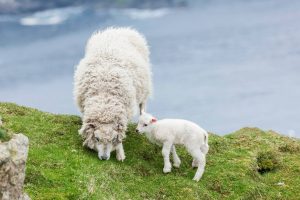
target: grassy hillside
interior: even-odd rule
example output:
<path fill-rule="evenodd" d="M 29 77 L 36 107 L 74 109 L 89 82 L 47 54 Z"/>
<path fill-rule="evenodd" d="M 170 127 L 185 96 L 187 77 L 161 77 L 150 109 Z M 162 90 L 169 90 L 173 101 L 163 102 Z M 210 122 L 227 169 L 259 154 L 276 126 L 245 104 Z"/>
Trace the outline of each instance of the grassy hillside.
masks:
<path fill-rule="evenodd" d="M 135 125 L 130 125 L 124 145 L 127 158 L 123 163 L 117 161 L 114 156 L 108 161 L 100 161 L 95 152 L 83 148 L 81 139 L 77 131 L 81 124 L 79 116 L 57 115 L 41 112 L 37 110 L 6 103 L 0 103 L 0 115 L 2 115 L 4 126 L 8 133 L 21 132 L 27 135 L 30 140 L 30 146 L 25 189 L 33 200 L 46 199 L 177 199 L 299 199 L 300 183 L 300 141 L 291 139 L 271 131 L 265 132 L 256 128 L 244 128 L 238 131 L 222 137 L 212 134 L 209 139 L 210 151 L 207 157 L 207 166 L 203 178 L 197 183 L 192 180 L 195 170 L 191 168 L 192 159 L 182 147 L 178 152 L 183 165 L 178 169 L 173 169 L 172 173 L 166 175 L 162 173 L 163 163 L 161 152 L 161 148 L 149 143 L 146 138 L 134 132 Z"/>

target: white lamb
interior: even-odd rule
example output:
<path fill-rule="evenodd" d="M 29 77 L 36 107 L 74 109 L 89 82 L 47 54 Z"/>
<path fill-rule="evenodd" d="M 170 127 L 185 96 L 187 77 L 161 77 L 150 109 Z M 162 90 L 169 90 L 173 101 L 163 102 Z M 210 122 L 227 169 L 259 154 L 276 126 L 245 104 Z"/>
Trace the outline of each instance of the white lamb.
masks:
<path fill-rule="evenodd" d="M 146 40 L 143 36 L 136 31 L 130 28 L 109 28 L 103 31 L 94 33 L 88 41 L 84 57 L 77 66 L 74 79 L 74 95 L 79 108 L 83 115 L 82 118 L 83 124 L 79 132 L 82 136 L 84 140 L 83 144 L 89 148 L 98 151 L 98 155 L 99 159 L 108 160 L 110 157 L 110 152 L 116 149 L 117 153 L 117 159 L 123 161 L 125 158 L 122 142 L 129 121 L 137 111 L 139 106 L 140 110 L 145 108 L 146 102 L 148 97 L 151 93 L 151 72 L 149 60 L 149 52 Z"/>
<path fill-rule="evenodd" d="M 162 154 L 164 158 L 164 165 L 163 172 L 167 173 L 171 172 L 171 165 L 169 156 L 171 151 L 173 156 L 174 167 L 179 167 L 181 162 L 176 152 L 175 145 L 178 144 L 183 144 L 186 148 L 193 158 L 192 166 L 198 168 L 193 180 L 199 181 L 203 174 L 206 162 L 206 155 L 209 149 L 208 142 L 208 133 L 203 129 L 194 123 L 186 120 L 178 119 L 165 119 L 157 121 L 153 116 L 147 113 L 143 112 L 141 116 L 140 116 L 137 128 L 137 132 L 141 133 L 145 133 L 146 136 L 150 141 L 159 145 L 163 145 Z"/>

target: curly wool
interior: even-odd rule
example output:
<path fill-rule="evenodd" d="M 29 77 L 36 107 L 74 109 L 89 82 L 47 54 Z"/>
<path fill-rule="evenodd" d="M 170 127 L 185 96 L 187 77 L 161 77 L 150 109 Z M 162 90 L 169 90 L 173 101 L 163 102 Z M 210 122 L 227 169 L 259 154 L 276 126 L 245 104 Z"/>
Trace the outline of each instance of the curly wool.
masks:
<path fill-rule="evenodd" d="M 95 135 L 105 142 L 110 142 L 116 138 L 121 142 L 125 136 L 125 132 L 129 121 L 137 111 L 138 106 L 141 104 L 145 105 L 148 97 L 152 93 L 151 77 L 151 73 L 149 61 L 149 52 L 146 40 L 143 36 L 136 31 L 130 28 L 108 28 L 108 29 L 94 33 L 88 41 L 84 58 L 82 59 L 77 67 L 74 78 L 74 95 L 78 106 L 83 115 L 83 125 L 79 132 L 82 136 L 84 140 L 84 144 L 90 148 L 95 149 L 96 140 Z"/>

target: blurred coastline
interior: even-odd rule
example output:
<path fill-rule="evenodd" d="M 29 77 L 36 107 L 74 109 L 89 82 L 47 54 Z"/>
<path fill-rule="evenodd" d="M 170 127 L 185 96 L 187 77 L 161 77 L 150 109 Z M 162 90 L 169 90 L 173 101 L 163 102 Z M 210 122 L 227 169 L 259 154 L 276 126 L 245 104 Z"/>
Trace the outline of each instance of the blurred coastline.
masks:
<path fill-rule="evenodd" d="M 300 137 L 300 105 L 300 23 L 300 1 L 292 0 L 231 0 L 173 1 L 169 0 L 153 1 L 91 1 L 87 4 L 80 0 L 76 1 L 2 0 L 0 6 L 0 101 L 8 101 L 56 113 L 79 114 L 72 98 L 72 85 L 74 68 L 84 54 L 84 46 L 89 36 L 96 30 L 111 26 L 130 26 L 145 34 L 149 42 L 153 67 L 154 97 L 149 103 L 149 110 L 159 118 L 184 118 L 194 121 L 210 131 L 222 134 L 228 133 L 246 126 L 255 126 L 265 129 L 271 129 L 295 137 Z"/>
<path fill-rule="evenodd" d="M 187 6 L 188 3 L 187 0 L 127 0 L 91 0 L 87 1 L 83 0 L 53 0 L 49 1 L 37 0 L 0 0 L 0 14 L 12 14 L 29 13 L 51 9 L 68 7 L 81 6 L 83 5 L 87 7 L 91 7 L 99 9 L 118 8 L 127 8 L 148 9 L 155 9 L 163 7 L 182 7 Z"/>

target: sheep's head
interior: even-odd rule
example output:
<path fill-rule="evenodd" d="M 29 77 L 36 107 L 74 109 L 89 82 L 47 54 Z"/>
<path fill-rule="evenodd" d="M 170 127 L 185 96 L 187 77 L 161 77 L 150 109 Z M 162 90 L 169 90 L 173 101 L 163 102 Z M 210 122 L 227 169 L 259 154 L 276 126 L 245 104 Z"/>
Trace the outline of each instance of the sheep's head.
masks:
<path fill-rule="evenodd" d="M 108 160 L 110 157 L 110 153 L 114 150 L 115 150 L 118 144 L 120 144 L 125 136 L 125 135 L 122 130 L 121 132 L 118 127 L 119 126 L 115 127 L 111 124 L 102 124 L 94 133 L 95 138 L 96 142 L 96 148 L 98 152 L 98 155 L 99 159 L 104 160 Z"/>
<path fill-rule="evenodd" d="M 84 127 L 80 130 L 81 136 L 82 134 L 85 140 L 84 143 L 85 147 L 86 146 L 97 151 L 98 152 L 98 156 L 100 160 L 109 160 L 111 152 L 116 149 L 116 148 L 122 141 L 125 137 L 125 130 L 124 132 L 121 126 L 122 125 L 106 124 L 101 124 L 97 126 L 96 126 L 90 124 L 83 126 Z"/>
<path fill-rule="evenodd" d="M 95 96 L 90 98 L 85 102 L 85 106 L 83 118 L 83 126 L 81 130 L 81 134 L 85 140 L 84 145 L 99 152 L 98 153 L 99 159 L 104 160 L 108 160 L 110 157 L 110 153 L 118 147 L 121 146 L 120 144 L 125 137 L 125 133 L 127 126 L 128 121 L 127 117 L 127 113 L 125 108 L 121 101 L 119 102 L 118 98 L 114 98 L 100 95 L 101 96 Z"/>
<path fill-rule="evenodd" d="M 141 133 L 148 132 L 150 131 L 151 125 L 157 121 L 157 119 L 150 114 L 147 113 L 143 111 L 142 112 L 139 118 L 138 124 L 136 130 L 137 132 L 141 134 Z"/>

